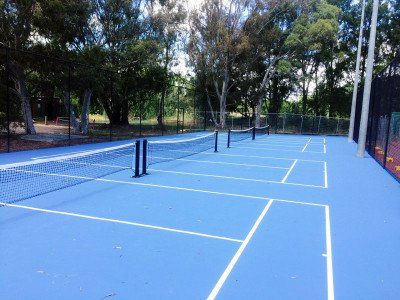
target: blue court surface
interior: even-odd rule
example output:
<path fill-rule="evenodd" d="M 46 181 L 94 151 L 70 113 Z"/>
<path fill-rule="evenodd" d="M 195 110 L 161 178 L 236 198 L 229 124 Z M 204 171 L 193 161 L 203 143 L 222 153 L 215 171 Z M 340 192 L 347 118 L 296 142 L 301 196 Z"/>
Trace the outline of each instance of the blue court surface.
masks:
<path fill-rule="evenodd" d="M 264 135 L 234 143 L 226 149 L 227 133 L 219 133 L 219 152 L 212 149 L 177 160 L 150 165 L 146 176 L 134 178 L 131 168 L 121 168 L 105 176 L 53 191 L 0 207 L 0 299 L 293 299 L 400 299 L 400 185 L 370 157 L 360 159 L 355 156 L 356 146 L 343 137 L 287 135 Z M 115 142 L 21 152 L 0 155 L 0 164 L 10 164 L 84 153 L 108 147 L 116 147 L 133 141 Z M 20 179 L 19 186 L 11 184 L 3 195 L 46 187 L 46 176 L 53 178 L 58 174 L 32 174 L 31 178 Z M 201 136 L 204 131 L 152 139 L 177 140 Z M 57 177 L 60 182 L 74 179 L 69 177 Z M 101 169 L 99 164 L 90 167 Z"/>

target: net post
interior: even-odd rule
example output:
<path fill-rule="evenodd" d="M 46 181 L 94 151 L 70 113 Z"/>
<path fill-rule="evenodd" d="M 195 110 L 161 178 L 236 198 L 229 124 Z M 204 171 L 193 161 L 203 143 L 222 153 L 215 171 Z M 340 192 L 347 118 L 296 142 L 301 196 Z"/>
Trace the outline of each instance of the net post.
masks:
<path fill-rule="evenodd" d="M 271 126 L 267 125 L 267 135 L 270 135 L 270 127 Z"/>
<path fill-rule="evenodd" d="M 228 137 L 227 144 L 227 148 L 230 148 L 230 144 L 231 130 L 228 130 Z"/>
<path fill-rule="evenodd" d="M 214 131 L 215 139 L 214 152 L 218 152 L 218 130 L 216 130 Z"/>
<path fill-rule="evenodd" d="M 134 178 L 136 178 L 140 177 L 140 144 L 140 140 L 136 140 L 135 145 L 135 150 L 134 167 Z"/>
<path fill-rule="evenodd" d="M 252 140 L 255 140 L 256 133 L 256 129 L 255 125 L 252 129 Z"/>
<path fill-rule="evenodd" d="M 144 139 L 143 141 L 142 164 L 142 175 L 146 175 L 147 173 L 147 157 L 148 143 L 147 139 Z"/>

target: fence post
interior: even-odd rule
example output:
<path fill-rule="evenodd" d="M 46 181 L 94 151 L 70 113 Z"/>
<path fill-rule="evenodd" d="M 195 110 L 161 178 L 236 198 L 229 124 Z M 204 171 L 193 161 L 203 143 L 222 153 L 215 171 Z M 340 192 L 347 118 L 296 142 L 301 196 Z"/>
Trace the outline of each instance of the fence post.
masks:
<path fill-rule="evenodd" d="M 183 107 L 182 112 L 182 127 L 181 132 L 184 133 L 184 126 L 185 122 L 184 124 L 185 118 L 185 110 Z"/>
<path fill-rule="evenodd" d="M 300 130 L 300 134 L 302 134 L 303 130 L 303 115 L 301 115 L 301 123 Z"/>
<path fill-rule="evenodd" d="M 392 102 L 394 97 L 392 95 L 394 88 L 393 86 L 391 89 L 390 87 L 389 97 L 388 97 L 390 100 L 388 116 L 388 123 L 386 133 L 386 139 L 384 153 L 384 160 L 383 165 L 386 170 L 387 155 L 389 142 L 390 129 L 391 125 L 392 113 Z M 390 67 L 389 70 L 389 76 L 387 77 L 391 77 L 390 75 L 392 72 L 392 67 Z M 394 75 L 395 74 L 391 75 L 394 76 Z"/>
<path fill-rule="evenodd" d="M 9 87 L 10 83 L 9 74 L 9 49 L 7 46 L 6 51 L 6 90 L 7 88 L 6 97 L 6 107 L 7 127 L 7 152 L 10 152 L 10 134 L 11 136 L 10 127 L 10 92 Z"/>
<path fill-rule="evenodd" d="M 68 84 L 67 82 L 68 88 L 68 144 L 71 145 L 71 65 L 72 64 L 68 63 Z"/>
<path fill-rule="evenodd" d="M 286 113 L 284 113 L 283 116 L 283 129 L 282 127 L 283 133 L 285 133 L 285 129 L 286 117 Z"/>
<path fill-rule="evenodd" d="M 320 132 L 320 125 L 322 116 L 319 116 L 318 127 L 317 132 L 318 136 Z"/>
<path fill-rule="evenodd" d="M 111 101 L 114 102 L 114 77 L 112 73 L 111 76 L 111 89 L 110 93 Z M 112 141 L 112 122 L 113 121 L 109 120 L 109 140 Z"/>
<path fill-rule="evenodd" d="M 335 134 L 338 134 L 339 130 L 339 120 L 341 119 L 337 118 L 337 123 L 336 130 Z"/>
<path fill-rule="evenodd" d="M 142 137 L 142 98 L 139 98 L 139 137 Z"/>

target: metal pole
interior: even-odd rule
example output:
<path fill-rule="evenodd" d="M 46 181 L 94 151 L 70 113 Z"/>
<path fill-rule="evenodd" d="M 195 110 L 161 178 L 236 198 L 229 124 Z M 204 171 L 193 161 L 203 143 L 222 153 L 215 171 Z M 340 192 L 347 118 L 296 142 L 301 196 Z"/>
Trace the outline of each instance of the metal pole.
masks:
<path fill-rule="evenodd" d="M 185 119 L 185 110 L 183 107 L 182 112 L 182 127 L 181 132 L 184 133 L 184 129 Z"/>
<path fill-rule="evenodd" d="M 68 66 L 68 112 L 69 116 L 68 121 L 68 136 L 69 146 L 71 143 L 71 67 L 69 63 Z"/>
<path fill-rule="evenodd" d="M 179 121 L 180 111 L 180 107 L 179 109 L 180 104 L 179 101 L 180 103 L 179 97 L 180 91 L 178 87 L 177 107 L 177 115 L 176 128 L 176 132 L 178 135 L 179 131 Z"/>
<path fill-rule="evenodd" d="M 369 108 L 372 78 L 374 59 L 374 55 L 376 35 L 377 18 L 378 12 L 379 0 L 373 0 L 373 8 L 371 20 L 371 27 L 369 41 L 368 54 L 365 81 L 363 95 L 363 101 L 361 114 L 360 129 L 357 152 L 357 157 L 364 157 L 365 151 L 366 139 L 368 123 Z"/>
<path fill-rule="evenodd" d="M 142 98 L 139 98 L 139 137 L 142 137 Z"/>
<path fill-rule="evenodd" d="M 6 84 L 7 88 L 6 97 L 6 104 L 7 126 L 7 152 L 10 152 L 10 134 L 11 136 L 10 127 L 10 95 L 9 86 L 10 82 L 9 77 L 9 48 L 6 48 Z"/>
<path fill-rule="evenodd" d="M 356 67 L 355 74 L 354 82 L 352 99 L 351 112 L 349 129 L 348 136 L 348 142 L 352 142 L 353 140 L 354 131 L 355 115 L 356 106 L 357 98 L 357 92 L 359 80 L 360 58 L 361 60 L 361 51 L 363 35 L 363 27 L 365 12 L 365 0 L 363 0 L 362 3 L 362 10 L 360 26 L 357 53 Z"/>
<path fill-rule="evenodd" d="M 113 90 L 114 88 L 114 78 L 112 74 L 111 79 L 111 89 L 110 94 L 111 102 L 115 101 L 114 100 L 113 98 L 114 94 Z M 110 119 L 109 122 L 109 140 L 112 141 L 112 123 Z"/>

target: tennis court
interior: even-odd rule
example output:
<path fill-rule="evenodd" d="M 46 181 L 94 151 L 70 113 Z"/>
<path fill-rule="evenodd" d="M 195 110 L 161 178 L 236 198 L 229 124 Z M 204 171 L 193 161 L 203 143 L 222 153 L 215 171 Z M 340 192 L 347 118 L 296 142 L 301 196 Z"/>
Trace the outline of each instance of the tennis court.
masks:
<path fill-rule="evenodd" d="M 2 244 L 0 263 L 1 299 L 316 299 L 399 299 L 400 294 L 398 286 L 400 238 L 399 230 L 400 190 L 398 183 L 371 158 L 359 159 L 354 154 L 357 145 L 348 143 L 345 137 L 247 133 L 238 135 L 219 132 L 215 151 L 215 133 L 197 132 L 165 137 L 149 138 L 143 155 L 143 140 L 137 145 L 134 140 L 36 150 L 0 155 L 1 179 L 0 237 Z M 141 174 L 144 166 L 146 175 L 135 178 L 134 165 L 138 161 Z M 173 142 L 182 142 L 182 146 L 168 148 Z"/>

